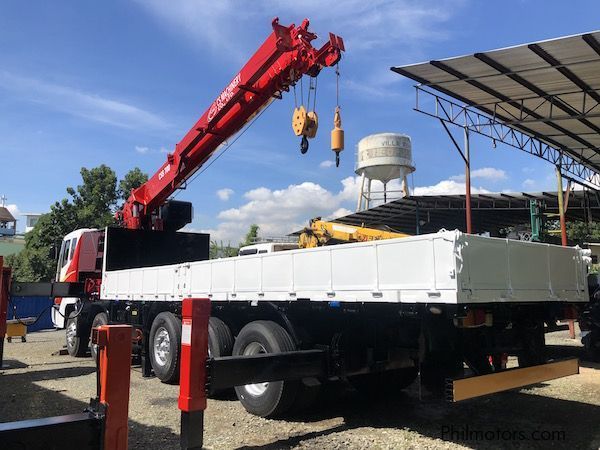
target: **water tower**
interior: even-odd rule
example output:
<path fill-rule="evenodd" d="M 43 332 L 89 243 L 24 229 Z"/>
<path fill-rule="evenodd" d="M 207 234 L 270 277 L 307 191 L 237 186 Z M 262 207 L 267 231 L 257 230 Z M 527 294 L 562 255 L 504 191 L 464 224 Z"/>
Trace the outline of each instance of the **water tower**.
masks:
<path fill-rule="evenodd" d="M 395 133 L 380 133 L 367 136 L 360 140 L 358 144 L 357 161 L 355 173 L 361 176 L 361 185 L 357 207 L 357 211 L 368 209 L 373 198 L 371 188 L 373 180 L 381 181 L 384 187 L 382 200 L 387 201 L 387 183 L 394 179 L 402 179 L 402 190 L 405 196 L 409 195 L 406 176 L 415 170 L 412 160 L 411 138 L 407 135 Z"/>

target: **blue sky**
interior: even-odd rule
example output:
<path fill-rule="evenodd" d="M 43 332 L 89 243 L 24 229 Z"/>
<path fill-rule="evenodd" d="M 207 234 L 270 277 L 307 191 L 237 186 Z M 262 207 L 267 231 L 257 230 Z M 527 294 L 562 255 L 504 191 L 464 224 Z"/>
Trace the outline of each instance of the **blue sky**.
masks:
<path fill-rule="evenodd" d="M 0 5 L 0 195 L 5 194 L 13 212 L 46 212 L 51 203 L 66 196 L 65 187 L 79 184 L 79 169 L 105 163 L 121 175 L 136 165 L 152 175 L 172 149 L 268 35 L 274 15 L 285 25 L 310 17 L 312 30 L 324 37 L 331 31 L 345 38 L 347 51 L 341 65 L 341 105 L 347 145 L 339 168 L 328 166 L 333 157 L 328 144 L 336 98 L 334 70 L 324 70 L 320 76 L 317 105 L 321 133 L 312 141 L 308 155 L 301 156 L 290 126 L 293 95 L 274 103 L 226 153 L 177 197 L 193 201 L 196 212 L 191 229 L 211 231 L 216 238 L 235 243 L 251 223 L 258 223 L 266 236 L 292 231 L 313 216 L 342 214 L 355 208 L 357 183 L 353 173 L 356 143 L 362 136 L 387 130 L 411 135 L 417 170 L 412 179 L 416 193 L 461 191 L 462 162 L 437 122 L 413 111 L 414 97 L 413 83 L 389 71 L 390 66 L 448 57 L 597 29 L 600 3 L 593 1 L 511 1 L 495 2 L 467 0 L 419 1 L 315 1 L 290 2 L 271 0 L 256 2 L 172 0 L 94 1 L 2 1 Z M 472 148 L 474 188 L 492 191 L 553 189 L 553 169 L 549 164 L 506 147 L 492 148 L 489 142 L 475 138 Z"/>

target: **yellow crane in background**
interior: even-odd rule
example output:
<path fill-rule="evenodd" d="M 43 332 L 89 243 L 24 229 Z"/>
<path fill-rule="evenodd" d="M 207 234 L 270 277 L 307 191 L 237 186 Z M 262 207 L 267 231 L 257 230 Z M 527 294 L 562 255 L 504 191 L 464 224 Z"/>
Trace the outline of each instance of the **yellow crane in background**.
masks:
<path fill-rule="evenodd" d="M 309 225 L 300 234 L 298 244 L 300 248 L 310 248 L 341 243 L 360 242 L 407 237 L 411 236 L 404 233 L 365 227 L 361 227 L 340 223 L 325 221 L 318 217 L 310 220 Z"/>

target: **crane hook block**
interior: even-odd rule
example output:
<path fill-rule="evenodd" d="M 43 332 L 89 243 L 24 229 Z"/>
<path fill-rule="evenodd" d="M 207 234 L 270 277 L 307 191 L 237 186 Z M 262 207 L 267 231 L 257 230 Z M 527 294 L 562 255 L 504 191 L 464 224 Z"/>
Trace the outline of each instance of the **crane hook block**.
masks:
<path fill-rule="evenodd" d="M 309 139 L 315 138 L 318 127 L 318 117 L 315 111 L 307 112 L 304 106 L 301 106 L 294 109 L 292 120 L 292 127 L 296 136 L 304 136 Z"/>
<path fill-rule="evenodd" d="M 318 129 L 318 117 L 315 111 L 311 111 L 307 113 L 307 126 L 305 132 L 305 136 L 309 139 L 311 139 L 315 137 Z"/>
<path fill-rule="evenodd" d="M 339 156 L 340 152 L 344 150 L 344 130 L 340 127 L 342 127 L 340 110 L 339 106 L 337 106 L 334 115 L 334 127 L 331 133 L 331 149 L 335 152 L 336 156 L 336 167 L 339 166 Z"/>
<path fill-rule="evenodd" d="M 305 134 L 307 126 L 307 112 L 303 105 L 295 108 L 293 112 L 292 123 L 292 127 L 294 132 L 296 136 L 302 136 Z"/>

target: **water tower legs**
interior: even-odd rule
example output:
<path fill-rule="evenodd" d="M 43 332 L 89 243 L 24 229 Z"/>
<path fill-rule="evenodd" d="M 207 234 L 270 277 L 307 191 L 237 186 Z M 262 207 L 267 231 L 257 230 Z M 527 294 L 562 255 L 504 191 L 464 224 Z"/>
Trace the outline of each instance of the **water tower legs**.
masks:
<path fill-rule="evenodd" d="M 364 195 L 365 174 L 364 171 L 361 176 L 360 188 L 357 205 L 356 211 L 358 212 L 362 210 L 363 209 L 362 207 Z"/>

